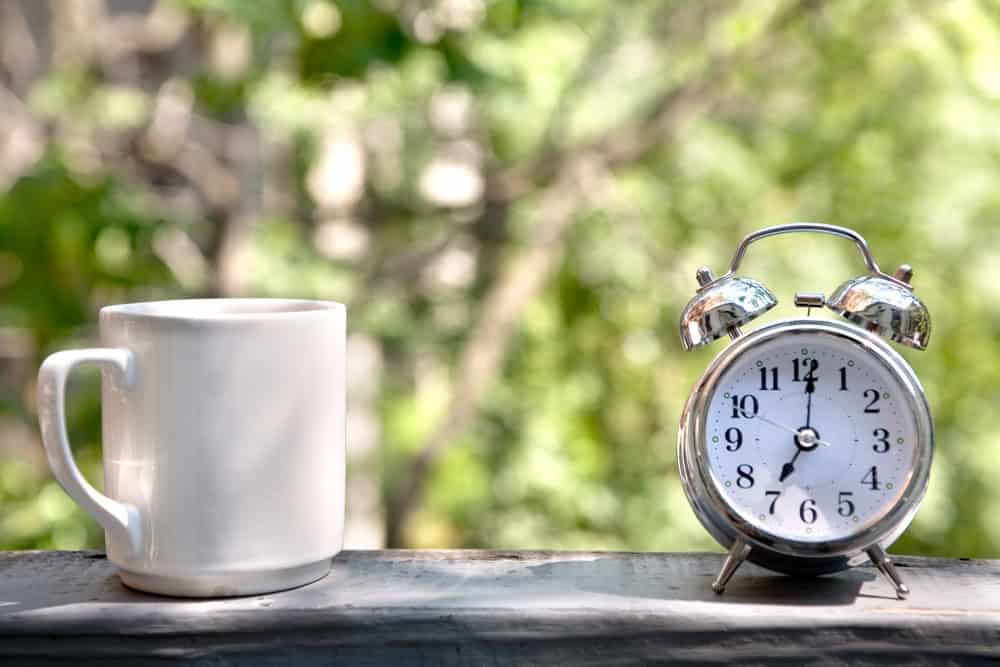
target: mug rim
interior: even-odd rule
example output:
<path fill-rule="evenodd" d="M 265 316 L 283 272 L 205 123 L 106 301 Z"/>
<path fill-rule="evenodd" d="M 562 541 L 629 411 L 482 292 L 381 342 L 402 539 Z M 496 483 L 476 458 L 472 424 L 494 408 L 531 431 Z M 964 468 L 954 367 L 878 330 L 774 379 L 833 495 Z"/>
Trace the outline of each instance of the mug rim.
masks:
<path fill-rule="evenodd" d="M 218 298 L 199 298 L 144 301 L 104 306 L 100 310 L 101 315 L 117 315 L 154 320 L 195 321 L 208 321 L 269 319 L 286 318 L 335 311 L 346 311 L 346 305 L 334 301 L 291 298 L 251 297 L 222 297 Z"/>

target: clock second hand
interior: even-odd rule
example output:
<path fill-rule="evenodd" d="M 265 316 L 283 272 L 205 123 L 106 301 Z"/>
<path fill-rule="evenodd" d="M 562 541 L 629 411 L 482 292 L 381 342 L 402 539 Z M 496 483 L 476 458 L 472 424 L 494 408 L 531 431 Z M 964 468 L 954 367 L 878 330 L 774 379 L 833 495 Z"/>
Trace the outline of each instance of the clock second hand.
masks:
<path fill-rule="evenodd" d="M 782 423 L 780 423 L 759 413 L 754 416 L 764 422 L 793 434 L 797 435 L 800 433 L 800 429 L 794 428 Z M 826 447 L 833 446 L 829 442 L 822 440 L 816 440 L 817 444 Z"/>
<path fill-rule="evenodd" d="M 793 434 L 798 434 L 799 429 L 794 428 L 781 423 L 775 421 L 759 413 L 755 415 L 755 418 L 759 419 L 764 422 Z"/>

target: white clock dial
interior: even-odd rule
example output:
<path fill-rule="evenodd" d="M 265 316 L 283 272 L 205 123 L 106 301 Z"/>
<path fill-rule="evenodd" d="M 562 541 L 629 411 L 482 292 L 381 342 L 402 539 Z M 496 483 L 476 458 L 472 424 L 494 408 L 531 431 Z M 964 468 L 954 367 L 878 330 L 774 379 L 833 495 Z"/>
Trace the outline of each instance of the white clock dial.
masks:
<path fill-rule="evenodd" d="M 901 379 L 860 345 L 844 338 L 812 332 L 773 338 L 744 351 L 726 367 L 718 379 L 704 415 L 704 449 L 712 482 L 723 499 L 742 520 L 777 538 L 802 542 L 822 542 L 847 538 L 873 525 L 898 503 L 907 486 L 916 461 L 918 426 Z"/>

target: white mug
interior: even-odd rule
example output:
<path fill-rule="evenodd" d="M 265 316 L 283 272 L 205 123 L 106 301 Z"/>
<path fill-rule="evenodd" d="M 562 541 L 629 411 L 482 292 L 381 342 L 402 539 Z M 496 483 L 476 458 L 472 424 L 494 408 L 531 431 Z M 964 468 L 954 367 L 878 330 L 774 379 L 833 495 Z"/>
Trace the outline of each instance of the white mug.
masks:
<path fill-rule="evenodd" d="M 321 578 L 329 572 L 332 558 L 342 547 L 345 469 L 345 306 L 334 302 L 272 299 L 199 299 L 115 305 L 100 311 L 101 348 L 57 352 L 46 359 L 39 372 L 38 401 L 41 429 L 48 461 L 60 485 L 105 528 L 108 555 L 127 586 L 155 593 L 197 597 L 246 595 L 292 588 Z M 103 379 L 103 463 L 106 495 L 101 494 L 84 479 L 72 457 L 65 427 L 64 396 L 67 377 L 73 367 L 86 362 L 101 366 Z"/>

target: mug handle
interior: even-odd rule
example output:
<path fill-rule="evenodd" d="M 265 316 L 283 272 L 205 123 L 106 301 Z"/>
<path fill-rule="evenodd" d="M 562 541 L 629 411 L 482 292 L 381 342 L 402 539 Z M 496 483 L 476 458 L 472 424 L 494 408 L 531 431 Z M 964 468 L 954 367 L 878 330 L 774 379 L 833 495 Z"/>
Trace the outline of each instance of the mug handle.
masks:
<path fill-rule="evenodd" d="M 135 379 L 135 361 L 131 351 L 120 348 L 92 348 L 56 352 L 45 359 L 39 371 L 38 380 L 38 413 L 44 447 L 49 464 L 56 479 L 72 499 L 91 515 L 110 534 L 129 547 L 132 554 L 139 553 L 142 541 L 138 508 L 116 501 L 97 491 L 83 476 L 72 455 L 65 423 L 65 387 L 70 372 L 79 364 L 90 363 L 117 370 L 123 387 L 133 386 Z"/>

